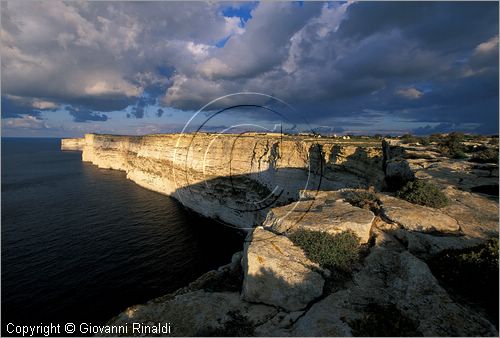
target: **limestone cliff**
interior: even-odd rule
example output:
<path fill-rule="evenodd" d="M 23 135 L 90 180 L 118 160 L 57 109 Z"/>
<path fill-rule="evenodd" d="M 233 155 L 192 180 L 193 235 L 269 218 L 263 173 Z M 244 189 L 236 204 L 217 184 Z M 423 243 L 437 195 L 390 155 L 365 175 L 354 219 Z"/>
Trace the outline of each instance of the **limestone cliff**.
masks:
<path fill-rule="evenodd" d="M 61 150 L 67 150 L 71 151 L 76 150 L 74 151 L 79 151 L 83 150 L 85 139 L 81 138 L 67 138 L 65 139 L 61 139 Z"/>
<path fill-rule="evenodd" d="M 175 197 L 185 206 L 205 216 L 220 220 L 240 228 L 249 228 L 263 223 L 269 208 L 299 200 L 299 190 L 330 190 L 348 187 L 357 188 L 380 185 L 383 178 L 381 146 L 375 142 L 343 142 L 335 139 L 298 136 L 286 136 L 275 134 L 216 134 L 198 133 L 194 134 L 171 134 L 136 136 L 123 136 L 88 134 L 79 142 L 65 141 L 63 149 L 67 149 L 66 144 L 83 144 L 82 159 L 103 168 L 126 171 L 127 178 L 148 189 Z"/>

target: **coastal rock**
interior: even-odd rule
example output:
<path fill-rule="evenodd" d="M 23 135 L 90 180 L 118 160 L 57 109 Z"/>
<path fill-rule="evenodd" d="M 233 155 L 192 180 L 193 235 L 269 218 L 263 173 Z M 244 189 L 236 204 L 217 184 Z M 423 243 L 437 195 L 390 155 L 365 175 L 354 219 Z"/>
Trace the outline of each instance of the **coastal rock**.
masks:
<path fill-rule="evenodd" d="M 453 218 L 435 209 L 410 203 L 406 201 L 393 197 L 385 195 L 379 195 L 382 205 L 382 214 L 389 220 L 398 224 L 407 230 L 423 232 L 457 232 L 460 228 L 458 222 Z"/>
<path fill-rule="evenodd" d="M 322 192 L 317 199 L 300 201 L 286 206 L 273 208 L 268 214 L 263 226 L 269 227 L 274 231 L 279 233 L 292 232 L 299 229 L 304 229 L 312 231 L 320 231 L 335 234 L 349 230 L 355 233 L 363 244 L 369 241 L 370 235 L 370 230 L 375 216 L 372 211 L 353 206 L 339 198 L 338 192 Z"/>
<path fill-rule="evenodd" d="M 395 185 L 393 188 L 397 188 L 397 184 L 403 183 L 407 181 L 415 179 L 430 180 L 434 183 L 444 188 L 452 186 L 467 191 L 474 191 L 482 187 L 492 187 L 489 189 L 495 191 L 498 196 L 498 184 L 499 180 L 497 163 L 476 163 L 465 160 L 449 158 L 440 154 L 439 150 L 436 145 L 424 146 L 417 144 L 406 144 L 397 139 L 384 139 L 382 143 L 384 158 L 384 163 L 386 183 L 390 186 L 392 181 Z M 498 147 L 484 142 L 477 144 L 483 147 L 495 149 L 498 153 Z M 472 157 L 472 154 L 467 155 Z"/>
<path fill-rule="evenodd" d="M 266 304 L 280 307 L 289 311 L 295 311 L 303 309 L 312 301 L 321 295 L 323 291 L 324 280 L 318 272 L 319 266 L 307 259 L 301 249 L 295 246 L 289 239 L 258 227 L 250 234 L 244 250 L 243 261 L 244 278 L 242 292 L 242 298 L 249 302 Z"/>
<path fill-rule="evenodd" d="M 405 244 L 407 250 L 411 253 L 421 258 L 429 258 L 446 250 L 458 250 L 476 246 L 484 242 L 488 238 L 478 238 L 465 235 L 459 236 L 434 236 L 436 235 L 411 231 L 407 231 L 402 229 L 398 229 L 391 232 L 392 235 L 400 241 Z"/>
<path fill-rule="evenodd" d="M 494 336 L 499 334 L 491 323 L 476 313 L 454 302 L 436 280 L 425 263 L 406 251 L 398 252 L 381 248 L 375 248 L 366 260 L 363 269 L 354 275 L 354 281 L 351 286 L 346 289 L 335 292 L 312 306 L 310 310 L 295 323 L 288 333 L 294 336 L 353 336 L 352 326 L 353 321 L 361 319 L 369 304 L 387 305 L 392 304 L 405 316 L 414 322 L 419 333 L 425 336 L 464 336 L 477 335 Z M 386 325 L 390 325 L 394 318 L 387 318 Z M 401 331 L 401 335 L 409 334 Z"/>
<path fill-rule="evenodd" d="M 82 151 L 85 144 L 85 139 L 81 138 L 68 138 L 64 139 L 61 139 L 61 150 L 72 151 Z"/>
<path fill-rule="evenodd" d="M 477 238 L 483 238 L 498 237 L 498 231 L 499 209 L 498 200 L 492 200 L 486 196 L 459 190 L 453 187 L 449 187 L 443 190 L 446 196 L 451 200 L 447 207 L 441 209 L 442 212 L 457 220 L 461 228 L 461 232 L 470 237 Z"/>
<path fill-rule="evenodd" d="M 306 312 L 302 311 L 296 311 L 288 313 L 284 311 L 280 311 L 272 318 L 268 321 L 261 325 L 255 328 L 255 332 L 256 336 L 286 336 L 288 332 L 287 331 L 297 320 L 301 316 Z"/>
<path fill-rule="evenodd" d="M 199 133 L 187 134 L 172 134 L 129 136 L 87 134 L 80 141 L 83 145 L 82 160 L 92 163 L 100 168 L 126 171 L 127 178 L 145 188 L 174 197 L 186 207 L 207 217 L 218 219 L 233 226 L 249 230 L 257 225 L 261 225 L 271 207 L 287 204 L 299 199 L 299 191 L 303 189 L 314 189 L 327 190 L 374 185 L 379 186 L 383 176 L 381 146 L 372 140 L 347 143 L 331 138 L 319 138 L 297 135 L 290 136 L 270 133 L 250 133 L 242 135 Z"/>
<path fill-rule="evenodd" d="M 138 322 L 152 326 L 161 323 L 170 322 L 173 336 L 204 336 L 211 335 L 215 332 L 223 332 L 227 324 L 232 321 L 235 314 L 252 325 L 260 325 L 276 315 L 277 311 L 274 307 L 258 304 L 251 304 L 241 301 L 239 293 L 235 292 L 207 292 L 200 290 L 179 295 L 165 301 L 160 299 L 151 301 L 144 305 L 132 306 L 109 322 L 108 325 L 132 325 L 129 323 Z M 133 332 L 130 326 L 128 331 Z"/>

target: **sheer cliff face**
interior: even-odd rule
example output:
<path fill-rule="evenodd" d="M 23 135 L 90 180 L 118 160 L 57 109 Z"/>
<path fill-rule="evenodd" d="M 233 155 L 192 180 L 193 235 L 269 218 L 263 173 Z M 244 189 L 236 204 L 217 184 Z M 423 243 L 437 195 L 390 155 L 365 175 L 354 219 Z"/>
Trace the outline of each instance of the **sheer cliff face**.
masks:
<path fill-rule="evenodd" d="M 83 147 L 85 143 L 85 139 L 81 138 L 69 138 L 65 139 L 61 139 L 61 150 L 77 150 L 79 151 L 83 150 Z"/>
<path fill-rule="evenodd" d="M 300 190 L 335 189 L 346 187 L 366 187 L 370 185 L 379 185 L 383 176 L 381 148 L 375 144 L 336 143 L 331 139 L 323 139 L 265 134 L 250 134 L 236 135 L 199 133 L 195 134 L 175 134 L 136 136 L 122 136 L 86 134 L 84 140 L 82 159 L 103 168 L 126 171 L 127 178 L 148 189 L 175 197 L 185 206 L 206 216 L 217 219 L 241 228 L 246 228 L 262 223 L 269 208 L 298 200 Z"/>

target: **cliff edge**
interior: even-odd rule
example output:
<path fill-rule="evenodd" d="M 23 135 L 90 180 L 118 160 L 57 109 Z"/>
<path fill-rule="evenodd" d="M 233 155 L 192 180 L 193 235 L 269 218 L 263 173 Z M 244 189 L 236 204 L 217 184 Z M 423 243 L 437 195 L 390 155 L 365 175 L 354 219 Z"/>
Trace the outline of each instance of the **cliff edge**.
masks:
<path fill-rule="evenodd" d="M 345 143 L 331 139 L 320 139 L 301 136 L 289 136 L 273 134 L 244 134 L 240 135 L 199 133 L 195 134 L 171 134 L 136 136 L 126 136 L 87 134 L 79 142 L 63 141 L 63 151 L 70 143 L 82 145 L 82 160 L 102 168 L 126 171 L 128 178 L 143 187 L 176 198 L 185 206 L 202 215 L 225 222 L 239 228 L 249 229 L 262 224 L 270 208 L 299 200 L 300 190 L 335 190 L 343 188 L 366 188 L 370 186 L 380 187 L 384 175 L 382 169 L 382 149 L 380 143 L 366 141 Z"/>

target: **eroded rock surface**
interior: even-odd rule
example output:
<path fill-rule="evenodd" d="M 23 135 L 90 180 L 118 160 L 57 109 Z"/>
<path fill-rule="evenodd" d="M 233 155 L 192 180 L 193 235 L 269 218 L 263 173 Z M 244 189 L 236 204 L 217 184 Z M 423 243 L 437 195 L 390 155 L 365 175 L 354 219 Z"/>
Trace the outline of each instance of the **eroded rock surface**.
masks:
<path fill-rule="evenodd" d="M 68 138 L 64 139 L 61 139 L 61 150 L 78 151 L 82 151 L 85 144 L 85 139 L 81 138 Z"/>
<path fill-rule="evenodd" d="M 463 336 L 478 335 L 491 336 L 499 334 L 493 325 L 473 311 L 454 302 L 433 276 L 426 264 L 406 251 L 401 252 L 377 248 L 367 257 L 363 269 L 354 275 L 352 286 L 332 294 L 314 305 L 290 330 L 289 335 L 306 336 L 352 336 L 352 330 L 348 323 L 360 318 L 365 308 L 371 303 L 396 305 L 398 309 L 416 323 L 418 331 L 425 336 Z"/>
<path fill-rule="evenodd" d="M 243 258 L 244 279 L 242 293 L 242 299 L 254 303 L 262 303 L 277 306 L 290 311 L 302 310 L 312 301 L 322 295 L 324 282 L 323 278 L 318 272 L 319 266 L 308 259 L 300 248 L 296 247 L 287 237 L 277 235 L 258 226 L 249 237 L 245 247 Z"/>
<path fill-rule="evenodd" d="M 237 313 L 245 318 L 254 325 L 258 325 L 272 318 L 277 312 L 276 308 L 264 305 L 242 302 L 238 292 L 209 292 L 202 290 L 199 290 L 179 295 L 167 300 L 152 301 L 144 305 L 137 305 L 129 308 L 107 324 L 112 325 L 122 325 L 126 323 L 139 322 L 153 326 L 157 323 L 169 322 L 172 326 L 172 336 L 196 336 L 211 335 L 214 330 L 223 330 L 226 323 L 232 320 L 231 313 Z"/>
<path fill-rule="evenodd" d="M 405 144 L 397 139 L 387 139 L 383 141 L 384 165 L 387 182 L 395 181 L 397 182 L 415 179 L 431 180 L 444 188 L 451 186 L 467 191 L 471 191 L 478 187 L 487 186 L 496 186 L 498 197 L 498 184 L 499 180 L 498 171 L 498 163 L 476 163 L 461 159 L 453 159 L 442 155 L 439 151 L 436 145 L 425 146 L 414 144 Z M 486 144 L 480 145 L 493 148 L 498 152 L 498 146 L 493 146 Z"/>
<path fill-rule="evenodd" d="M 379 195 L 382 202 L 382 213 L 389 220 L 398 224 L 402 227 L 407 230 L 423 232 L 457 232 L 460 228 L 457 220 L 435 209 L 410 203 L 404 200 L 385 195 Z"/>
<path fill-rule="evenodd" d="M 281 207 L 274 208 L 269 212 L 263 226 L 269 227 L 274 231 L 280 233 L 292 232 L 298 229 L 303 229 L 313 231 L 320 231 L 335 234 L 348 230 L 354 232 L 360 239 L 364 243 L 368 242 L 370 235 L 370 231 L 375 215 L 369 210 L 353 206 L 341 199 L 338 193 L 334 192 L 320 192 L 314 200 L 304 200 Z"/>

